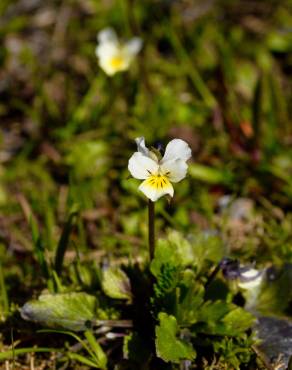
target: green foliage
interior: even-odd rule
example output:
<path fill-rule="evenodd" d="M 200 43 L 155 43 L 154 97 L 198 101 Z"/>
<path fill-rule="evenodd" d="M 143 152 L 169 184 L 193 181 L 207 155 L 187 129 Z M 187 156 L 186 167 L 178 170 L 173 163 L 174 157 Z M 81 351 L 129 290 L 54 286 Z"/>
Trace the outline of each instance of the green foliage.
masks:
<path fill-rule="evenodd" d="M 254 316 L 248 312 L 232 303 L 221 300 L 206 300 L 204 284 L 198 280 L 198 268 L 202 274 L 208 265 L 207 261 L 217 260 L 221 245 L 216 238 L 197 235 L 196 239 L 188 241 L 177 233 L 171 232 L 167 239 L 158 243 L 154 259 L 151 264 L 151 271 L 157 279 L 154 285 L 154 295 L 152 299 L 153 311 L 159 320 L 160 326 L 156 328 L 156 346 L 158 355 L 164 360 L 176 362 L 183 358 L 187 359 L 195 355 L 190 348 L 176 338 L 181 328 L 188 330 L 190 337 L 194 336 L 198 338 L 202 335 L 242 338 L 245 332 L 254 325 Z M 193 256 L 193 265 L 188 258 L 188 253 Z M 207 242 L 210 248 L 206 247 Z M 194 251 L 197 251 L 196 258 Z"/>
<path fill-rule="evenodd" d="M 166 263 L 161 266 L 161 270 L 154 285 L 154 289 L 153 306 L 155 311 L 159 312 L 160 310 L 168 312 L 175 312 L 176 308 L 176 289 L 179 279 L 179 269 L 175 266 Z"/>
<path fill-rule="evenodd" d="M 214 340 L 213 344 L 215 352 L 219 355 L 219 360 L 228 367 L 233 366 L 231 367 L 237 370 L 242 369 L 242 366 L 247 365 L 250 361 L 254 354 L 251 346 L 254 342 L 252 338 L 245 335 L 235 340 L 230 338 L 224 338 L 220 341 Z"/>
<path fill-rule="evenodd" d="M 49 276 L 49 269 L 45 256 L 45 248 L 43 244 L 42 237 L 38 228 L 38 226 L 36 222 L 33 217 L 32 217 L 30 221 L 32 233 L 32 236 L 34 251 L 36 258 L 41 268 L 42 273 L 44 277 L 48 278 Z"/>
<path fill-rule="evenodd" d="M 106 143 L 102 141 L 91 141 L 87 140 L 71 144 L 70 151 L 66 158 L 66 162 L 73 168 L 74 174 L 76 178 L 81 179 L 91 177 L 101 177 L 105 175 L 107 168 L 107 163 L 108 149 Z"/>
<path fill-rule="evenodd" d="M 230 363 L 236 363 L 237 356 L 232 352 L 240 351 L 240 340 L 253 325 L 255 318 L 241 307 L 226 301 L 216 299 L 212 300 L 206 299 L 206 288 L 202 279 L 215 255 L 216 247 L 220 250 L 221 245 L 216 238 L 197 235 L 196 242 L 191 237 L 188 241 L 177 232 L 171 231 L 167 238 L 159 241 L 150 269 L 155 278 L 144 275 L 145 271 L 128 266 L 126 272 L 119 267 L 113 266 L 104 267 L 101 276 L 101 288 L 103 293 L 117 303 L 126 319 L 130 313 L 134 318 L 129 324 L 132 331 L 124 337 L 123 352 L 129 363 L 137 364 L 143 359 L 145 366 L 151 366 L 152 350 L 151 339 L 155 330 L 156 356 L 166 362 L 177 364 L 184 360 L 194 361 L 197 352 L 195 343 L 200 341 L 200 337 L 204 336 L 203 342 L 216 337 L 214 349 L 219 351 L 223 348 L 230 358 Z M 21 317 L 49 327 L 59 327 L 69 329 L 73 331 L 85 331 L 85 338 L 92 348 L 91 359 L 86 359 L 82 354 L 68 353 L 68 358 L 95 367 L 97 357 L 101 367 L 105 368 L 106 360 L 101 349 L 90 332 L 86 331 L 90 327 L 101 325 L 100 331 L 108 331 L 107 325 L 122 326 L 127 325 L 126 321 L 113 319 L 115 312 L 109 313 L 115 303 L 104 299 L 100 290 L 99 297 L 85 293 L 71 293 L 49 294 L 40 296 L 38 300 L 26 303 L 21 310 Z M 154 290 L 140 292 L 141 287 L 146 288 L 144 279 L 149 279 Z M 200 248 L 204 249 L 206 241 L 210 246 L 210 252 L 199 252 Z M 224 349 L 226 338 L 230 338 L 229 349 Z M 109 337 L 115 337 L 116 333 L 108 333 Z M 55 274 L 56 284 L 61 284 Z M 194 251 L 198 251 L 196 259 Z M 103 307 L 100 303 L 104 300 Z M 222 344 L 218 337 L 222 338 Z"/>
<path fill-rule="evenodd" d="M 0 321 L 1 321 L 5 320 L 7 315 L 8 315 L 9 309 L 9 304 L 7 290 L 5 283 L 4 275 L 3 272 L 3 268 L 1 262 L 0 263 Z"/>
<path fill-rule="evenodd" d="M 92 320 L 97 319 L 96 315 L 99 304 L 96 297 L 85 293 L 78 293 L 43 294 L 36 300 L 28 302 L 21 308 L 21 314 L 24 319 L 33 321 L 49 327 L 63 328 L 75 331 L 86 330 L 87 327 L 92 325 Z"/>
<path fill-rule="evenodd" d="M 202 284 L 196 281 L 196 277 L 193 271 L 187 269 L 184 270 L 177 286 L 176 295 L 177 293 L 177 311 L 176 315 L 178 323 L 183 327 L 188 326 L 195 324 L 198 320 L 199 311 L 202 307 L 204 300 L 205 290 Z"/>
<path fill-rule="evenodd" d="M 109 267 L 110 268 L 105 268 L 102 274 L 102 287 L 105 294 L 110 297 L 116 299 L 122 299 L 131 300 L 132 295 L 131 292 L 131 286 L 130 281 L 125 272 L 119 268 Z"/>
<path fill-rule="evenodd" d="M 158 317 L 159 321 L 159 325 L 155 328 L 156 336 L 156 348 L 157 356 L 161 358 L 167 362 L 179 363 L 182 359 L 194 360 L 196 353 L 191 344 L 182 339 L 179 338 L 179 327 L 175 317 L 171 315 L 161 312 Z"/>
<path fill-rule="evenodd" d="M 272 281 L 266 281 L 258 292 L 242 291 L 227 283 L 220 272 L 213 276 L 222 257 L 232 256 L 247 264 L 254 260 L 260 269 L 275 263 L 279 268 L 292 262 L 292 226 L 291 77 L 291 0 L 263 2 L 259 1 L 184 1 L 140 0 L 96 1 L 92 0 L 54 1 L 0 0 L 0 7 L 0 332 L 0 360 L 17 361 L 12 367 L 28 367 L 26 354 L 34 353 L 35 367 L 60 368 L 96 368 L 137 369 L 143 365 L 145 370 L 187 367 L 182 354 L 195 349 L 197 356 L 189 366 L 210 369 L 257 368 L 250 350 L 254 338 L 246 336 L 253 324 L 253 317 L 243 309 L 244 304 L 259 314 L 291 315 L 291 277 L 287 271 Z M 150 146 L 177 137 L 189 141 L 194 156 L 189 162 L 188 177 L 174 186 L 174 196 L 169 203 L 164 198 L 157 202 L 156 230 L 159 237 L 154 260 L 148 265 L 146 244 L 147 228 L 144 195 L 137 189 L 137 181 L 128 179 L 127 162 L 135 148 L 133 138 L 145 135 Z M 143 38 L 143 48 L 127 72 L 108 77 L 99 67 L 95 53 L 97 32 L 106 27 L 114 27 L 123 40 L 136 36 Z M 40 325 L 85 331 L 90 322 L 97 331 L 78 336 L 49 333 L 45 339 L 34 328 Z M 235 200 L 243 197 L 254 204 L 254 211 L 249 216 L 240 205 L 234 215 L 224 211 L 225 195 Z M 158 341 L 167 363 L 157 357 L 154 349 L 155 325 L 163 332 L 167 331 L 170 344 Z M 29 301 L 21 310 L 23 316 L 35 322 L 32 327 L 18 317 L 18 309 Z M 72 208 L 78 204 L 78 219 Z M 123 337 L 125 360 L 121 359 Z M 26 343 L 24 348 L 13 348 L 19 343 Z M 107 361 L 98 343 L 109 355 Z M 179 353 L 171 349 L 177 342 Z M 176 363 L 167 360 L 174 354 Z M 59 349 L 54 343 L 61 337 Z M 45 289 L 54 294 L 42 294 Z M 41 294 L 38 300 L 29 300 Z"/>
<path fill-rule="evenodd" d="M 219 301 L 211 302 L 207 302 L 202 305 L 198 314 L 198 326 L 197 331 L 201 333 L 216 335 L 229 336 L 239 336 L 247 330 L 253 326 L 255 319 L 253 315 L 242 308 L 228 303 Z"/>
<path fill-rule="evenodd" d="M 92 332 L 93 331 L 86 330 L 88 331 L 85 331 L 84 335 L 87 340 L 90 347 L 93 353 L 93 358 L 94 358 L 98 368 L 105 369 L 107 368 L 107 357 L 105 353 L 98 342 Z"/>
<path fill-rule="evenodd" d="M 167 236 L 167 239 L 162 240 L 158 240 L 157 246 L 155 252 L 155 257 L 151 264 L 151 271 L 156 278 L 161 273 L 162 265 L 169 264 L 174 267 L 182 266 L 183 267 L 194 265 L 199 272 L 205 263 L 211 262 L 215 263 L 220 261 L 223 256 L 223 245 L 221 240 L 215 235 L 210 235 L 202 233 L 197 233 L 191 236 L 187 239 L 183 238 L 181 234 L 172 230 Z"/>
<path fill-rule="evenodd" d="M 203 268 L 205 268 L 211 264 L 215 264 L 219 262 L 223 258 L 225 251 L 224 245 L 222 239 L 218 236 L 216 232 L 214 233 L 211 232 L 207 233 L 202 232 L 190 235 L 189 240 L 192 246 L 194 262 L 194 264 L 197 268 L 198 272 L 201 272 Z"/>
<path fill-rule="evenodd" d="M 73 223 L 77 214 L 77 210 L 72 210 L 65 225 L 56 249 L 55 262 L 55 269 L 57 274 L 60 275 L 61 273 L 64 257 L 66 250 L 68 247 L 70 234 L 72 229 Z"/>
<path fill-rule="evenodd" d="M 82 354 L 75 353 L 69 349 L 65 355 L 68 358 L 91 367 L 92 368 L 107 369 L 107 357 L 105 353 L 90 330 L 86 330 L 84 333 L 84 340 L 78 334 L 67 331 L 55 330 L 40 330 L 39 333 L 54 333 L 63 334 L 74 338 L 83 348 L 86 352 L 86 356 L 80 355 Z"/>
<path fill-rule="evenodd" d="M 194 163 L 190 166 L 189 170 L 190 176 L 197 180 L 200 180 L 207 183 L 214 184 L 227 184 L 231 183 L 233 179 L 233 175 L 228 170 L 224 170 L 213 168 L 212 168 Z"/>

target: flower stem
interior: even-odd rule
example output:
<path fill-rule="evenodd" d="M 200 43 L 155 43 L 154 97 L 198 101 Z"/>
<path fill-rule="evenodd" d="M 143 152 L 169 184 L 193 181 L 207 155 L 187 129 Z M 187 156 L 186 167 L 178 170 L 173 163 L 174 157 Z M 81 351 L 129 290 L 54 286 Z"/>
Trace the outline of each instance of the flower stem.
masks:
<path fill-rule="evenodd" d="M 151 262 L 154 257 L 155 245 L 155 223 L 154 225 L 155 217 L 155 203 L 149 199 L 148 204 L 148 235 L 149 247 L 149 251 L 150 260 Z"/>

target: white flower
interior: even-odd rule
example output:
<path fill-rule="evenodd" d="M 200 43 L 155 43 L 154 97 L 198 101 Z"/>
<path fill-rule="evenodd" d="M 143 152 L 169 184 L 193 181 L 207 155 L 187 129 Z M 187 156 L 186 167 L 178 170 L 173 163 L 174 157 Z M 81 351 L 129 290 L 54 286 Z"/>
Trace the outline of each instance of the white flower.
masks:
<path fill-rule="evenodd" d="M 139 190 L 143 192 L 147 197 L 153 201 L 158 200 L 162 195 L 169 194 L 172 198 L 174 191 L 171 182 L 176 183 L 182 180 L 186 175 L 188 166 L 186 162 L 191 156 L 191 150 L 187 143 L 180 139 L 175 139 L 169 142 L 166 148 L 163 158 L 159 160 L 156 154 L 148 149 L 145 145 L 145 141 L 143 137 L 135 139 L 137 145 L 138 151 L 133 154 L 129 160 L 128 168 L 132 176 L 137 179 L 144 180 L 139 187 Z"/>
<path fill-rule="evenodd" d="M 110 28 L 106 28 L 98 33 L 97 40 L 98 38 L 98 44 L 95 51 L 98 58 L 100 67 L 105 71 L 105 73 L 111 76 L 118 72 L 127 70 L 134 58 L 141 49 L 142 45 L 142 40 L 137 37 L 132 38 L 132 39 L 125 43 L 120 43 L 114 30 Z"/>
<path fill-rule="evenodd" d="M 263 275 L 263 270 L 259 270 L 252 268 L 242 268 L 242 272 L 240 272 L 238 286 L 243 289 L 248 290 L 253 289 L 259 286 L 262 282 L 264 274 Z"/>

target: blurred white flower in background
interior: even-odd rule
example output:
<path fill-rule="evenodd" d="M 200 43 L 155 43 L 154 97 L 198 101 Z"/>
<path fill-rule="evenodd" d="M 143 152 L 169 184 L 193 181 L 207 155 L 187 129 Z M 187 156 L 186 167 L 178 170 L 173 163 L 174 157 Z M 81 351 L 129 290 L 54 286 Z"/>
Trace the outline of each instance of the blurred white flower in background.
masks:
<path fill-rule="evenodd" d="M 104 72 L 110 76 L 114 75 L 115 73 L 127 70 L 135 57 L 142 48 L 142 41 L 139 37 L 135 37 L 128 41 L 124 43 L 120 42 L 115 32 L 112 28 L 106 28 L 99 32 L 97 38 L 98 40 L 98 44 L 95 51 L 98 58 L 100 67 L 104 70 Z"/>
<path fill-rule="evenodd" d="M 256 288 L 257 287 L 262 283 L 264 275 L 265 270 L 258 270 L 254 268 L 244 267 L 243 266 L 240 270 L 239 277 L 238 286 L 243 289 L 247 290 Z"/>
<path fill-rule="evenodd" d="M 128 168 L 132 176 L 137 179 L 144 180 L 139 188 L 147 197 L 153 201 L 157 200 L 162 196 L 168 194 L 172 197 L 174 193 L 174 190 L 171 182 L 176 183 L 182 180 L 186 175 L 188 166 L 186 162 L 191 156 L 191 150 L 188 144 L 184 141 L 180 139 L 175 139 L 169 142 L 166 148 L 163 158 L 160 160 L 155 152 L 148 149 L 145 145 L 145 139 L 142 137 L 135 139 L 138 151 L 133 154 L 129 160 Z"/>

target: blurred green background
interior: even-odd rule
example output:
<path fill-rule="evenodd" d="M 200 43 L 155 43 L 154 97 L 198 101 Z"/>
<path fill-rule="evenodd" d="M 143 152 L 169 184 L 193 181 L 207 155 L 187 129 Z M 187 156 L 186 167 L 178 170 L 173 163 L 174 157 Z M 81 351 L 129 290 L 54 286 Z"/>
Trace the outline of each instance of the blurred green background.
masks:
<path fill-rule="evenodd" d="M 107 252 L 115 256 L 146 254 L 147 228 L 146 198 L 138 190 L 138 180 L 128 178 L 127 161 L 135 148 L 134 137 L 145 136 L 148 145 L 160 142 L 165 145 L 173 137 L 185 139 L 192 148 L 193 154 L 188 176 L 182 183 L 175 185 L 175 195 L 170 204 L 164 198 L 157 202 L 158 234 L 163 235 L 169 226 L 187 234 L 197 229 L 209 232 L 219 232 L 225 242 L 227 255 L 233 254 L 249 261 L 256 260 L 259 264 L 269 262 L 292 262 L 292 148 L 292 104 L 292 26 L 291 1 L 225 0 L 188 1 L 78 0 L 51 1 L 33 0 L 2 0 L 0 6 L 0 253 L 8 283 L 6 288 L 12 300 L 23 302 L 26 294 L 30 297 L 33 287 L 41 285 L 39 272 L 43 256 L 48 260 L 52 259 L 64 225 L 72 209 L 78 209 L 79 215 L 74 222 L 66 257 L 67 265 L 77 249 L 85 259 L 97 258 Z M 99 68 L 95 53 L 97 32 L 106 27 L 113 27 L 124 41 L 138 35 L 143 39 L 143 48 L 128 71 L 109 77 Z"/>

